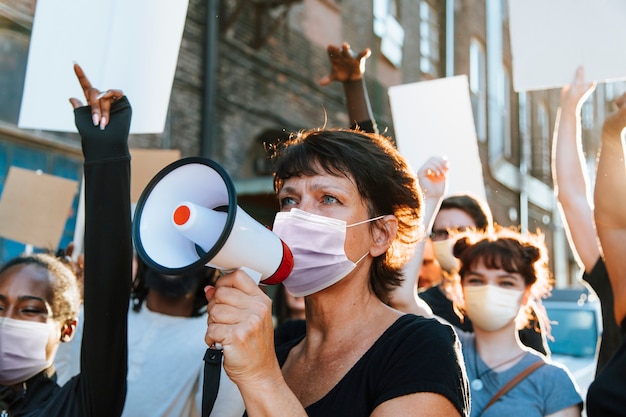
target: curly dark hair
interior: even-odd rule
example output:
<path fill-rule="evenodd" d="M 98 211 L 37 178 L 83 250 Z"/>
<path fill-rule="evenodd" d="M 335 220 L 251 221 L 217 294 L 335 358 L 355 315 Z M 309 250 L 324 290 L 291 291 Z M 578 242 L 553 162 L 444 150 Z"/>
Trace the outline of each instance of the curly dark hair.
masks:
<path fill-rule="evenodd" d="M 396 236 L 387 252 L 374 259 L 370 273 L 370 287 L 378 298 L 385 302 L 389 302 L 389 295 L 393 288 L 400 285 L 403 279 L 400 268 L 410 257 L 414 247 L 421 235 L 422 195 L 416 177 L 405 160 L 387 137 L 377 134 L 347 129 L 314 129 L 300 132 L 273 148 L 274 152 L 273 158 L 275 163 L 274 189 L 277 194 L 286 180 L 292 177 L 317 175 L 320 168 L 327 174 L 353 179 L 362 198 L 366 203 L 371 217 L 392 214 L 398 219 L 398 228 Z"/>
<path fill-rule="evenodd" d="M 60 322 L 76 319 L 81 303 L 81 294 L 78 282 L 74 272 L 69 265 L 52 255 L 45 253 L 36 253 L 38 254 L 23 255 L 13 258 L 6 262 L 0 269 L 1 274 L 13 267 L 20 265 L 35 265 L 46 271 L 48 275 L 50 283 L 50 290 L 48 297 L 52 310 L 52 318 Z"/>
<path fill-rule="evenodd" d="M 192 283 L 189 291 L 194 293 L 194 298 L 191 317 L 197 317 L 202 315 L 206 312 L 205 308 L 207 304 L 204 288 L 208 285 L 213 284 L 216 277 L 216 269 L 202 266 L 179 277 Z M 146 278 L 148 274 L 160 274 L 152 269 L 139 257 L 137 257 L 137 271 L 132 286 L 131 292 L 132 310 L 135 312 L 139 312 L 150 290 L 150 287 Z"/>

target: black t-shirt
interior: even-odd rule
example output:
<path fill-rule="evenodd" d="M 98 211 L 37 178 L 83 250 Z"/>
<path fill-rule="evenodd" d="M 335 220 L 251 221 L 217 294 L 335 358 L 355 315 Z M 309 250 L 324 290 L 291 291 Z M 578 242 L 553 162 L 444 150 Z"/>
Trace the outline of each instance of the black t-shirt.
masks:
<path fill-rule="evenodd" d="M 587 417 L 622 417 L 626 416 L 626 339 L 623 339 L 619 348 L 599 373 L 588 389 L 586 410 L 587 409 Z M 626 333 L 626 318 L 621 325 L 622 339 Z"/>
<path fill-rule="evenodd" d="M 277 326 L 274 332 L 274 343 L 276 347 L 278 347 L 285 343 L 297 338 L 300 338 L 305 335 L 306 331 L 306 321 L 303 319 L 290 319 L 282 323 Z"/>
<path fill-rule="evenodd" d="M 420 293 L 419 292 L 419 297 L 427 303 L 435 315 L 442 318 L 455 327 L 467 332 L 473 332 L 473 327 L 470 319 L 466 316 L 462 319 L 455 313 L 453 303 L 445 294 L 443 289 L 439 285 L 435 285 Z"/>
<path fill-rule="evenodd" d="M 469 415 L 469 389 L 459 342 L 453 329 L 435 320 L 408 314 L 401 317 L 386 330 L 383 334 L 327 395 L 305 409 L 310 417 L 349 416 L 362 417 L 369 416 L 378 405 L 393 398 L 419 392 L 428 392 L 440 394 L 447 398 L 463 416 Z M 284 363 L 290 351 L 302 338 L 291 341 L 278 348 L 277 355 L 280 365 Z"/>
<path fill-rule="evenodd" d="M 589 274 L 585 272 L 582 279 L 588 283 L 599 298 L 602 312 L 603 331 L 597 356 L 597 363 L 596 376 L 600 372 L 618 348 L 622 342 L 622 334 L 620 328 L 616 322 L 614 314 L 614 299 L 611 285 L 604 261 L 600 257 Z"/>

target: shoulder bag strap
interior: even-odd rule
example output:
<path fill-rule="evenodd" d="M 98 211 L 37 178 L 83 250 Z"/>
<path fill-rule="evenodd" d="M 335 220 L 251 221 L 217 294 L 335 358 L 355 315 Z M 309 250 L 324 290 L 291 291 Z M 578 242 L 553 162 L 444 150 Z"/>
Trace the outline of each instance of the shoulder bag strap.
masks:
<path fill-rule="evenodd" d="M 210 347 L 205 351 L 204 362 L 204 375 L 202 401 L 202 417 L 209 417 L 212 410 L 218 394 L 223 354 L 221 349 L 215 349 Z"/>
<path fill-rule="evenodd" d="M 526 368 L 518 374 L 497 391 L 483 409 L 481 414 L 483 413 L 501 397 L 529 375 L 537 369 L 545 364 L 544 360 L 540 360 L 532 364 Z"/>

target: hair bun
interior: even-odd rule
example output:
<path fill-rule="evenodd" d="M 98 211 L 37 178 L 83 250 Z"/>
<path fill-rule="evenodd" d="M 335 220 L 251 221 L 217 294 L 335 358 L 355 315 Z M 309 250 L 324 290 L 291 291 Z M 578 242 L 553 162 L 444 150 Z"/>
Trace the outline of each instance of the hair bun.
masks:
<path fill-rule="evenodd" d="M 528 245 L 529 246 L 524 246 L 522 249 L 522 254 L 523 258 L 527 260 L 529 263 L 533 263 L 539 260 L 540 256 L 541 256 L 540 252 L 538 248 L 534 246 Z"/>
<path fill-rule="evenodd" d="M 453 247 L 453 254 L 456 258 L 460 258 L 462 255 L 471 245 L 468 237 L 465 236 L 458 239 L 455 243 Z"/>

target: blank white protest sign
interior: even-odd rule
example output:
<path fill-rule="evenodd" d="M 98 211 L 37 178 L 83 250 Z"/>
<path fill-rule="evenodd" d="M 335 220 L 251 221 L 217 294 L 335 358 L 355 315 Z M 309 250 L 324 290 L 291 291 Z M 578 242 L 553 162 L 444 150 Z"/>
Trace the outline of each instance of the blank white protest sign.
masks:
<path fill-rule="evenodd" d="M 470 193 L 486 201 L 486 196 L 471 104 L 467 76 L 457 76 L 390 87 L 389 92 L 392 115 L 398 149 L 416 171 L 432 156 L 447 156 L 449 165 L 447 194 L 462 193 Z"/>
<path fill-rule="evenodd" d="M 73 62 L 79 63 L 94 87 L 101 89 L 121 89 L 129 98 L 133 107 L 131 133 L 161 133 L 164 128 L 175 70 L 187 12 L 188 0 L 37 0 L 28 58 L 25 83 L 18 126 L 24 128 L 72 132 L 76 132 L 71 105 L 67 99 L 75 97 L 86 103 L 84 96 L 73 70 Z"/>
<path fill-rule="evenodd" d="M 577 66 L 584 66 L 586 80 L 602 82 L 626 79 L 626 55 L 623 51 L 626 40 L 626 1 L 622 0 L 509 0 L 509 21 L 513 67 L 513 82 L 515 91 L 530 91 L 561 87 L 573 82 Z"/>

